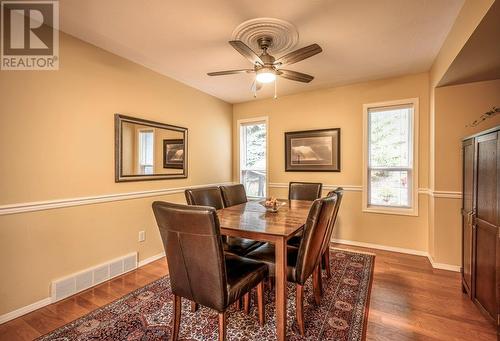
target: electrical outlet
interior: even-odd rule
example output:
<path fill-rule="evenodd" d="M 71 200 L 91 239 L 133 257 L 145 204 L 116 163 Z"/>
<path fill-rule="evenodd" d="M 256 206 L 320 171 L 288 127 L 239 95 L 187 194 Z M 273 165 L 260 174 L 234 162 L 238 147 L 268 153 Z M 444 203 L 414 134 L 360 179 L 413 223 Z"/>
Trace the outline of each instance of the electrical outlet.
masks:
<path fill-rule="evenodd" d="M 139 234 L 138 241 L 141 242 L 145 241 L 145 231 L 139 231 Z"/>

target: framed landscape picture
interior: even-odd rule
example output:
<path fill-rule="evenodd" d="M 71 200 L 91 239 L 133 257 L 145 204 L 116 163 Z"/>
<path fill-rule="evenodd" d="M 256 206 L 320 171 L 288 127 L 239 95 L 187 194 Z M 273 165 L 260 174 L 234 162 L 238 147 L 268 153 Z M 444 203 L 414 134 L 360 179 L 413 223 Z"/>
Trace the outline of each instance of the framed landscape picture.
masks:
<path fill-rule="evenodd" d="M 340 172 L 340 128 L 332 128 L 330 129 L 313 130 L 305 131 L 285 132 L 285 171 L 315 171 L 336 172 Z"/>
<path fill-rule="evenodd" d="M 164 139 L 163 142 L 163 159 L 164 163 L 163 168 L 183 169 L 184 165 L 184 139 Z"/>

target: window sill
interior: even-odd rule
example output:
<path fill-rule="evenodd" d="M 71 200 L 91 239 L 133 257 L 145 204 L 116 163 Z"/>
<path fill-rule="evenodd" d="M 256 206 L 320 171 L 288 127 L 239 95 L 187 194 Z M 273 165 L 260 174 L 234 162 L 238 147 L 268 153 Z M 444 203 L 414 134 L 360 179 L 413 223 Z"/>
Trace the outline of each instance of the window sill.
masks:
<path fill-rule="evenodd" d="M 384 214 L 393 215 L 414 216 L 418 216 L 418 209 L 414 207 L 415 208 L 400 208 L 382 207 L 378 206 L 380 207 L 363 207 L 362 211 L 368 213 Z"/>

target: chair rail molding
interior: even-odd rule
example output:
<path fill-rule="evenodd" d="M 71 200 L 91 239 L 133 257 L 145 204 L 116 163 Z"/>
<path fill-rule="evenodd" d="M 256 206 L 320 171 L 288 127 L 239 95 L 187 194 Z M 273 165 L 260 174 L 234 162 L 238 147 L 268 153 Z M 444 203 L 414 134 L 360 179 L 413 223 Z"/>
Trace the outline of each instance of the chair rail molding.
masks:
<path fill-rule="evenodd" d="M 322 188 L 324 189 L 322 190 L 332 190 L 341 187 L 346 191 L 350 191 L 361 192 L 362 190 L 362 186 L 352 185 L 342 185 L 324 184 Z M 286 183 L 269 183 L 269 187 L 272 188 L 288 188 L 290 184 Z"/>
<path fill-rule="evenodd" d="M 41 201 L 20 203 L 4 205 L 0 205 L 0 215 L 6 215 L 38 211 L 85 205 L 104 203 L 150 197 L 169 195 L 183 192 L 188 189 L 198 188 L 208 186 L 215 186 L 232 184 L 234 182 L 223 182 L 221 183 L 205 184 L 179 187 L 153 190 L 120 193 L 108 194 L 84 197 L 80 197 Z"/>
<path fill-rule="evenodd" d="M 462 192 L 458 191 L 432 191 L 432 196 L 438 198 L 461 199 L 462 199 Z"/>
<path fill-rule="evenodd" d="M 459 191 L 440 191 L 434 190 L 427 188 L 419 188 L 418 191 L 419 194 L 427 195 L 438 198 L 461 199 L 463 194 Z M 362 185 L 342 185 L 328 184 L 324 184 L 323 187 L 324 190 L 332 190 L 338 187 L 342 187 L 346 192 L 362 192 Z M 269 188 L 288 188 L 289 184 L 287 183 L 269 183 Z"/>

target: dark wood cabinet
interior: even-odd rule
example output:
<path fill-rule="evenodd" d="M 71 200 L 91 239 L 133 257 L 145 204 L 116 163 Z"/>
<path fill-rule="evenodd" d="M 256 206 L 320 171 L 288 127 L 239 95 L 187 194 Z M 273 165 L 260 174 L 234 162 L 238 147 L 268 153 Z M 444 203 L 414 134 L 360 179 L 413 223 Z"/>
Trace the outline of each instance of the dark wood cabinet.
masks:
<path fill-rule="evenodd" d="M 465 139 L 462 143 L 463 163 L 463 190 L 462 213 L 462 280 L 463 290 L 497 326 L 498 331 L 500 319 L 500 238 L 499 230 L 500 204 L 500 126 Z"/>

